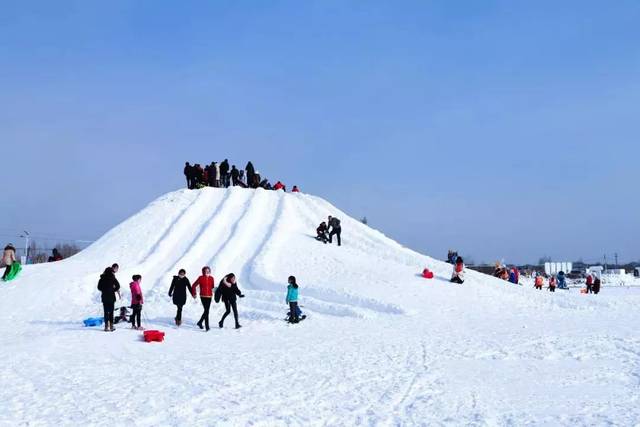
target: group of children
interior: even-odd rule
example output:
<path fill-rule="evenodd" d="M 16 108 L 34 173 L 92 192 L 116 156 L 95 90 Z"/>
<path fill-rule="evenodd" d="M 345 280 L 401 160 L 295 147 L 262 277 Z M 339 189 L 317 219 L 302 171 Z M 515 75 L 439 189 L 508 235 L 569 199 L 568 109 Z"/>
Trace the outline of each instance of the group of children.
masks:
<path fill-rule="evenodd" d="M 182 310 L 187 301 L 188 294 L 196 300 L 198 290 L 203 309 L 203 313 L 196 324 L 201 329 L 210 330 L 209 321 L 209 315 L 212 299 L 218 304 L 221 300 L 225 306 L 225 311 L 218 323 L 219 328 L 223 328 L 225 319 L 233 311 L 236 329 L 240 328 L 237 304 L 237 299 L 246 297 L 240 290 L 234 273 L 226 274 L 216 288 L 214 278 L 211 274 L 211 268 L 206 266 L 201 269 L 201 275 L 191 284 L 184 269 L 180 269 L 177 275 L 173 277 L 168 294 L 177 309 L 175 319 L 176 326 L 182 325 Z M 114 319 L 116 296 L 121 299 L 119 283 L 115 276 L 119 269 L 118 263 L 107 267 L 101 276 L 98 284 L 104 311 L 104 331 L 115 331 L 114 324 L 126 317 L 126 307 L 121 309 L 119 317 Z M 144 302 L 141 286 L 142 276 L 137 274 L 132 276 L 132 280 L 130 284 L 132 313 L 129 319 L 132 329 L 142 330 L 141 321 L 141 315 Z M 295 276 L 289 276 L 287 286 L 286 303 L 289 307 L 288 322 L 297 324 L 301 318 L 301 312 L 298 303 L 299 288 Z"/>

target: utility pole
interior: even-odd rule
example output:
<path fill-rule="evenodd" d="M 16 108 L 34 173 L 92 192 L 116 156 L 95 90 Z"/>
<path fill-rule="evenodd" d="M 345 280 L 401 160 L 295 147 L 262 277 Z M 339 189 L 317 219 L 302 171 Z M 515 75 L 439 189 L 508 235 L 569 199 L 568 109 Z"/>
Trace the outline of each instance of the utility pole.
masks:
<path fill-rule="evenodd" d="M 604 254 L 604 269 L 606 272 L 607 268 L 607 261 L 606 254 Z"/>
<path fill-rule="evenodd" d="M 618 256 L 617 251 L 615 254 L 614 252 L 615 264 L 616 268 L 617 268 L 619 264 L 618 263 Z"/>
<path fill-rule="evenodd" d="M 23 235 L 19 236 L 25 238 L 25 264 L 28 264 L 29 248 L 29 242 L 30 236 L 29 232 L 25 231 L 23 231 Z"/>

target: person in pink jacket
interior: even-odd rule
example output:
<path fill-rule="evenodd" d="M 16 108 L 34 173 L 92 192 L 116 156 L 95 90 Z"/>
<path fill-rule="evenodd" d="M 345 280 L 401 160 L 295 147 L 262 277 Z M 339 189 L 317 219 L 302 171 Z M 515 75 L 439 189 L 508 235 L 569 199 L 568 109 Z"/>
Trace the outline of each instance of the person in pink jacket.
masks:
<path fill-rule="evenodd" d="M 134 275 L 130 284 L 131 296 L 131 306 L 133 313 L 131 316 L 132 329 L 142 329 L 141 324 L 141 314 L 143 302 L 143 297 L 140 285 L 141 281 L 141 275 Z"/>

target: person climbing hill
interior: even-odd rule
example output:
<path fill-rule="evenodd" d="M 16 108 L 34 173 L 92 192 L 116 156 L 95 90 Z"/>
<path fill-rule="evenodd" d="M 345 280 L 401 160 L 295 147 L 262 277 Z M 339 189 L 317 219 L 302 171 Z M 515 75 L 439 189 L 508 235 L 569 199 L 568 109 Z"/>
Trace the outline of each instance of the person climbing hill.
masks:
<path fill-rule="evenodd" d="M 206 331 L 210 331 L 209 322 L 209 312 L 213 296 L 214 282 L 214 278 L 211 274 L 211 270 L 208 266 L 202 267 L 202 275 L 192 284 L 192 296 L 195 297 L 197 288 L 200 287 L 200 297 L 203 307 L 203 313 L 200 319 L 197 323 L 197 326 L 201 329 L 203 329 L 203 321 L 205 326 Z"/>
<path fill-rule="evenodd" d="M 222 278 L 216 291 L 215 299 L 216 303 L 222 301 L 225 305 L 225 312 L 218 324 L 221 329 L 224 325 L 224 321 L 233 309 L 233 311 L 235 322 L 235 328 L 238 329 L 242 327 L 239 323 L 237 305 L 237 297 L 244 298 L 244 296 L 239 289 L 237 285 L 235 274 L 231 273 Z"/>
<path fill-rule="evenodd" d="M 332 239 L 335 234 L 337 237 L 337 242 L 338 246 L 341 246 L 341 223 L 339 219 L 335 217 L 328 216 L 328 229 L 330 229 L 329 236 L 329 243 L 332 243 Z"/>
<path fill-rule="evenodd" d="M 168 296 L 172 298 L 173 304 L 176 305 L 177 309 L 176 315 L 174 319 L 177 326 L 182 325 L 182 310 L 187 300 L 187 290 L 192 296 L 194 300 L 196 298 L 189 280 L 186 276 L 186 272 L 184 269 L 180 269 L 177 276 L 173 276 Z"/>
<path fill-rule="evenodd" d="M 464 283 L 465 269 L 464 263 L 462 257 L 458 256 L 456 260 L 456 262 L 453 266 L 453 273 L 450 282 L 455 283 L 462 284 Z"/>
<path fill-rule="evenodd" d="M 141 275 L 135 274 L 132 278 L 132 282 L 130 283 L 131 297 L 131 307 L 133 312 L 131 316 L 131 320 L 132 328 L 138 330 L 142 329 L 141 322 L 141 314 L 143 303 L 144 303 L 143 296 L 140 284 L 142 279 Z"/>
<path fill-rule="evenodd" d="M 117 279 L 116 279 L 113 267 L 107 267 L 100 277 L 97 288 L 101 293 L 101 299 L 104 311 L 104 315 L 105 331 L 116 331 L 113 325 L 114 317 L 114 307 L 117 293 L 119 296 L 120 285 Z"/>
<path fill-rule="evenodd" d="M 289 306 L 289 317 L 288 321 L 291 323 L 298 323 L 300 319 L 298 313 L 298 305 L 299 287 L 296 281 L 295 276 L 289 276 L 287 289 L 286 302 Z"/>

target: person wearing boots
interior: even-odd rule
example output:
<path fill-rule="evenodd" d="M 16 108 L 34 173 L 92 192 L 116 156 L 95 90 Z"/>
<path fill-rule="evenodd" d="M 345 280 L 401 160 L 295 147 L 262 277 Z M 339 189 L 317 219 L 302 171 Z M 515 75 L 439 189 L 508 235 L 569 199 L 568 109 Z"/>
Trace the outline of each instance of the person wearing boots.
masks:
<path fill-rule="evenodd" d="M 97 288 L 101 293 L 101 299 L 104 311 L 104 315 L 105 331 L 114 331 L 114 307 L 116 299 L 116 294 L 119 294 L 120 285 L 115 276 L 114 269 L 108 266 L 100 277 Z"/>
<path fill-rule="evenodd" d="M 241 328 L 238 317 L 237 302 L 237 297 L 244 298 L 244 296 L 238 288 L 235 275 L 231 273 L 222 279 L 216 291 L 216 302 L 222 301 L 225 305 L 225 312 L 219 322 L 219 327 L 223 329 L 224 321 L 233 309 L 233 311 L 235 322 L 235 328 L 237 329 Z"/>
<path fill-rule="evenodd" d="M 177 306 L 177 310 L 175 318 L 175 324 L 179 327 L 182 323 L 182 310 L 187 300 L 187 291 L 195 298 L 193 290 L 189 280 L 186 276 L 186 272 L 184 269 L 180 269 L 177 276 L 174 276 L 169 290 L 169 297 L 172 297 L 173 304 Z"/>

